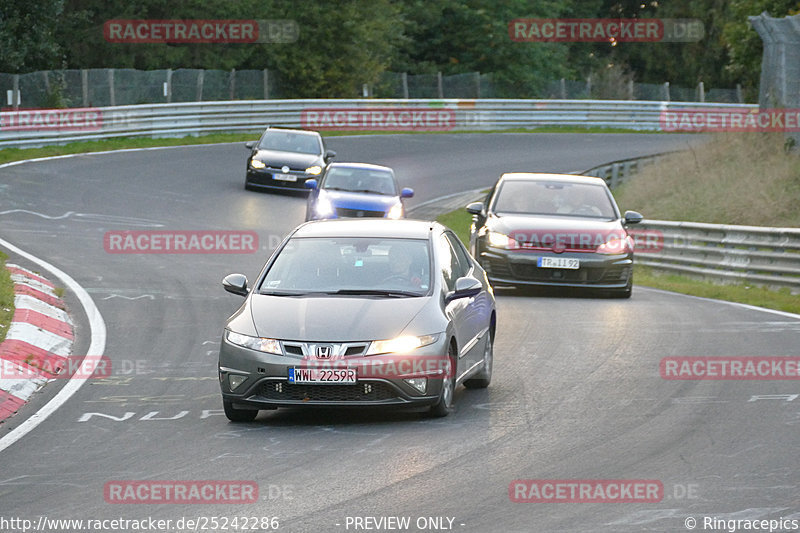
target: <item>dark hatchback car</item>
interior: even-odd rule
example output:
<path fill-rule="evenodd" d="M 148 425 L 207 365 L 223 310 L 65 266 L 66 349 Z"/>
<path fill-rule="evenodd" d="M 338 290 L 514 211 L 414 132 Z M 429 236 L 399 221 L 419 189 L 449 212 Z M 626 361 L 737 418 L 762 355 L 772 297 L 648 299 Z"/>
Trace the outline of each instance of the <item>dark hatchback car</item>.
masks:
<path fill-rule="evenodd" d="M 299 406 L 361 406 L 428 407 L 434 416 L 446 416 L 453 407 L 454 390 L 459 383 L 471 388 L 486 388 L 491 380 L 496 313 L 493 292 L 484 272 L 450 230 L 435 222 L 381 219 L 339 219 L 307 222 L 294 230 L 270 257 L 252 287 L 242 274 L 231 274 L 222 281 L 226 291 L 247 297 L 242 305 L 226 322 L 219 352 L 219 377 L 225 413 L 231 421 L 252 421 L 260 409 Z"/>
<path fill-rule="evenodd" d="M 249 190 L 263 189 L 306 190 L 305 181 L 320 175 L 336 153 L 326 149 L 322 138 L 318 132 L 270 127 L 265 130 L 258 142 L 246 142 L 246 148 L 251 151 L 247 161 L 245 188 Z"/>
<path fill-rule="evenodd" d="M 502 175 L 484 202 L 475 202 L 466 207 L 474 216 L 470 234 L 470 248 L 494 285 L 578 287 L 597 289 L 614 296 L 629 298 L 632 292 L 634 242 L 626 227 L 641 221 L 643 215 L 629 210 L 622 216 L 610 191 L 602 179 L 587 176 L 530 173 L 508 173 Z"/>
<path fill-rule="evenodd" d="M 310 178 L 305 184 L 311 191 L 307 203 L 306 220 L 334 218 L 347 218 L 374 217 L 398 219 L 404 217 L 405 211 L 402 199 L 412 197 L 414 193 L 413 189 L 407 188 L 399 189 L 393 169 L 383 166 L 360 163 L 330 163 L 319 181 Z"/>

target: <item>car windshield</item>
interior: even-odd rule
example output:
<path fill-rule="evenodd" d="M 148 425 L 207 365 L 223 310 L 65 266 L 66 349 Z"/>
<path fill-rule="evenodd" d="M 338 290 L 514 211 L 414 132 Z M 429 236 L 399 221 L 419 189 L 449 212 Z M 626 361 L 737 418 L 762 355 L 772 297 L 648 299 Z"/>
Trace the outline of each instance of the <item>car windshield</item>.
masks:
<path fill-rule="evenodd" d="M 368 169 L 345 167 L 331 167 L 326 176 L 322 186 L 323 189 L 340 190 L 358 192 L 365 192 L 386 195 L 396 195 L 394 180 L 391 172 L 377 169 Z"/>
<path fill-rule="evenodd" d="M 275 130 L 269 130 L 263 135 L 258 145 L 258 149 L 289 152 L 295 152 L 307 154 L 321 154 L 321 149 L 319 141 L 315 135 L 294 132 L 290 132 Z"/>
<path fill-rule="evenodd" d="M 562 216 L 574 216 L 594 218 L 613 219 L 617 216 L 613 203 L 605 188 L 600 185 L 554 181 L 505 181 L 496 195 L 493 208 L 494 212 L 510 214 L 528 214 Z"/>
<path fill-rule="evenodd" d="M 281 251 L 268 271 L 259 288 L 262 294 L 286 295 L 331 294 L 394 296 L 421 296 L 427 294 L 430 288 L 430 256 L 427 240 L 384 238 L 360 238 L 292 238 Z"/>

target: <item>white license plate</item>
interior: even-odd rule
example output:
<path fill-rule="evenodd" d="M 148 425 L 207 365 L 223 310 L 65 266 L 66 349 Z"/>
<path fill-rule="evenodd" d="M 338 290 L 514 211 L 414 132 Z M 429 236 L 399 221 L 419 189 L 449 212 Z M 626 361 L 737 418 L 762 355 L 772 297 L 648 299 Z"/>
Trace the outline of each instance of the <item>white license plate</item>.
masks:
<path fill-rule="evenodd" d="M 539 257 L 537 261 L 537 266 L 541 268 L 573 269 L 580 269 L 579 259 L 550 257 Z"/>
<path fill-rule="evenodd" d="M 297 177 L 296 175 L 288 174 L 273 174 L 273 179 L 282 181 L 295 182 L 297 181 Z"/>
<path fill-rule="evenodd" d="M 289 371 L 288 381 L 291 383 L 302 384 L 322 384 L 326 383 L 333 384 L 357 384 L 356 368 L 311 368 L 291 367 Z"/>

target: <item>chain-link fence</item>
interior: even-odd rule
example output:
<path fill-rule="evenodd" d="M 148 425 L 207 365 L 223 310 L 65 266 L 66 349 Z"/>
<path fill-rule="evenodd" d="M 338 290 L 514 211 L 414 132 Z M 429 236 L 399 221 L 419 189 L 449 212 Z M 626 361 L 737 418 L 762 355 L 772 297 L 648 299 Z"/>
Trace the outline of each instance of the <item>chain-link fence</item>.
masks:
<path fill-rule="evenodd" d="M 762 69 L 760 78 L 759 105 L 762 109 L 784 108 L 796 110 L 800 108 L 800 15 L 788 16 L 780 19 L 769 17 L 766 12 L 758 16 L 749 17 L 749 21 L 763 41 Z M 789 134 L 796 144 L 800 144 L 800 132 L 795 131 Z"/>
<path fill-rule="evenodd" d="M 17 75 L 0 73 L 0 95 L 5 96 L 4 107 L 35 108 L 91 107 L 162 103 L 270 99 L 291 97 L 281 91 L 281 85 L 276 73 L 266 70 L 234 70 L 173 69 L 145 71 L 131 69 L 87 69 L 77 70 L 43 71 Z M 407 98 L 455 98 L 468 99 L 483 98 L 640 100 L 743 103 L 741 88 L 705 90 L 701 84 L 693 88 L 674 87 L 669 84 L 619 83 L 602 83 L 595 81 L 556 80 L 542 83 L 538 91 L 524 90 L 494 75 L 475 72 L 452 75 L 384 72 L 376 83 L 363 85 L 362 94 L 340 96 L 342 97 Z"/>

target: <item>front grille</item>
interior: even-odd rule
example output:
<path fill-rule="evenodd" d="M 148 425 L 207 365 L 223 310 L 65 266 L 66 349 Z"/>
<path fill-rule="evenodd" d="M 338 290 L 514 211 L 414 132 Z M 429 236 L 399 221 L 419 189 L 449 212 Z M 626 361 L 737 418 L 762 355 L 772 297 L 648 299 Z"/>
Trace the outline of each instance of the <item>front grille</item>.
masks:
<path fill-rule="evenodd" d="M 399 397 L 393 388 L 385 382 L 363 382 L 352 385 L 340 385 L 328 384 L 322 385 L 294 384 L 283 381 L 279 382 L 270 382 L 263 384 L 258 394 L 267 400 L 298 401 L 343 402 L 379 401 L 393 399 Z"/>
<path fill-rule="evenodd" d="M 336 211 L 337 216 L 343 218 L 350 218 L 373 217 L 385 217 L 385 211 L 364 210 L 344 208 L 337 208 Z"/>
<path fill-rule="evenodd" d="M 599 281 L 603 275 L 605 269 L 599 268 L 564 269 L 542 268 L 538 267 L 534 264 L 510 263 L 510 269 L 514 278 L 527 281 L 554 282 L 589 283 L 595 283 Z"/>

